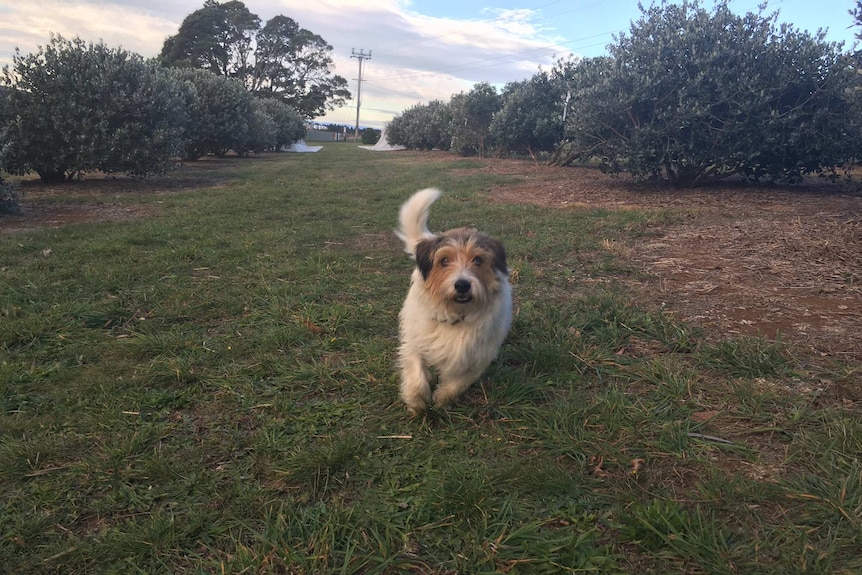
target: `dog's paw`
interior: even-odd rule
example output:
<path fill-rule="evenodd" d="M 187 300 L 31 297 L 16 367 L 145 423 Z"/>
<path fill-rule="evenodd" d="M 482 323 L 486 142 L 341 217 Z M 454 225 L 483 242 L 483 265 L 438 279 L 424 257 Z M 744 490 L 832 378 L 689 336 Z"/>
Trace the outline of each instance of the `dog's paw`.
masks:
<path fill-rule="evenodd" d="M 422 416 L 426 411 L 427 406 L 427 402 L 419 400 L 414 399 L 413 401 L 405 402 L 407 412 L 410 417 L 414 418 Z"/>
<path fill-rule="evenodd" d="M 424 406 L 421 408 L 409 407 L 409 405 L 406 409 L 408 416 L 412 419 L 423 416 L 425 412 Z"/>
<path fill-rule="evenodd" d="M 438 387 L 433 394 L 433 405 L 435 409 L 442 409 L 450 405 L 457 396 L 457 394 L 453 394 L 448 390 L 442 387 Z"/>

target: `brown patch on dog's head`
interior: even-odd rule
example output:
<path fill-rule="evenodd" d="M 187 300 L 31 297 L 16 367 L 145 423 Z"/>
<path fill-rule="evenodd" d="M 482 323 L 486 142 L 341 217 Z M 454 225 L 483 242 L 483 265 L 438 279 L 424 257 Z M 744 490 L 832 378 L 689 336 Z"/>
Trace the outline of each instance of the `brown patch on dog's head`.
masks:
<path fill-rule="evenodd" d="M 504 275 L 508 275 L 509 271 L 507 265 L 506 253 L 502 242 L 496 239 L 481 234 L 477 234 L 476 244 L 480 247 L 493 255 L 493 260 L 492 262 L 493 268 L 499 271 Z"/>
<path fill-rule="evenodd" d="M 414 255 L 417 266 L 422 275 L 423 279 L 427 280 L 429 274 L 434 262 L 434 254 L 441 240 L 440 236 L 419 241 L 414 248 Z"/>

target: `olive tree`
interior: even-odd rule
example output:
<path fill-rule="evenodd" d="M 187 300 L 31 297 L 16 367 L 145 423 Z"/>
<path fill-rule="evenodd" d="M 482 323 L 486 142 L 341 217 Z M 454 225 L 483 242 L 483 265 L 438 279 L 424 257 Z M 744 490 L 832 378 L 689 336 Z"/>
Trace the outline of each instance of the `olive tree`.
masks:
<path fill-rule="evenodd" d="M 839 44 L 824 42 L 824 33 L 810 34 L 777 22 L 777 14 L 765 15 L 763 10 L 737 17 L 723 1 L 709 13 L 695 1 L 675 5 L 663 4 L 642 10 L 641 18 L 609 46 L 610 57 L 590 59 L 569 68 L 572 99 L 566 133 L 576 154 L 598 158 L 607 171 L 628 171 L 639 177 L 664 176 L 676 185 L 689 186 L 736 174 L 752 180 L 797 181 L 805 174 L 831 170 L 854 159 L 858 129 L 852 120 L 847 95 L 855 74 Z"/>
<path fill-rule="evenodd" d="M 393 145 L 400 145 L 410 149 L 430 150 L 435 149 L 449 150 L 452 138 L 451 131 L 451 110 L 447 104 L 439 100 L 434 100 L 425 104 L 417 104 L 406 110 L 391 120 L 386 129 L 386 134 L 388 142 Z"/>
<path fill-rule="evenodd" d="M 172 69 L 167 72 L 183 92 L 190 120 L 185 124 L 182 158 L 188 160 L 194 160 L 208 154 L 222 156 L 231 150 L 243 155 L 249 148 L 254 120 L 253 96 L 246 91 L 242 83 L 238 80 L 223 77 L 201 69 L 183 68 L 185 69 Z"/>
<path fill-rule="evenodd" d="M 17 213 L 20 208 L 19 204 L 20 194 L 17 186 L 6 182 L 0 173 L 0 214 Z M 5 134 L 6 130 L 6 122 L 8 119 L 8 106 L 6 102 L 7 89 L 0 87 L 0 166 L 3 166 L 3 156 L 8 146 Z"/>
<path fill-rule="evenodd" d="M 275 129 L 275 144 L 273 149 L 277 150 L 288 146 L 305 137 L 306 131 L 306 127 L 302 116 L 293 108 L 280 100 L 271 98 L 259 98 L 256 105 L 267 115 L 273 120 Z"/>
<path fill-rule="evenodd" d="M 5 87 L 3 133 L 6 142 L 1 167 L 14 174 L 38 173 L 43 181 L 62 181 L 88 171 L 117 172 L 139 175 L 161 172 L 171 167 L 181 144 L 181 126 L 185 124 L 183 102 L 177 89 L 161 70 L 145 62 L 140 56 L 121 49 L 111 49 L 104 45 L 52 36 L 50 42 L 36 53 L 23 56 L 16 49 L 12 65 L 3 67 L 2 83 Z"/>
<path fill-rule="evenodd" d="M 490 130 L 490 126 L 494 116 L 501 108 L 501 99 L 495 88 L 487 83 L 478 83 L 468 92 L 462 92 L 453 96 L 449 103 L 451 113 L 452 151 L 461 155 L 470 155 L 477 154 L 481 156 L 486 156 L 492 144 Z"/>
<path fill-rule="evenodd" d="M 250 119 L 247 140 L 239 146 L 239 155 L 244 155 L 248 152 L 259 153 L 266 151 L 271 151 L 276 149 L 277 128 L 274 120 L 264 109 L 259 100 L 255 99 L 252 102 L 252 113 Z"/>
<path fill-rule="evenodd" d="M 552 152 L 560 143 L 563 138 L 563 108 L 565 104 L 565 85 L 551 73 L 539 72 L 530 79 L 506 85 L 502 93 L 502 107 L 494 116 L 489 129 L 495 144 L 503 154 L 510 152 L 526 152 L 534 158 L 538 152 Z"/>

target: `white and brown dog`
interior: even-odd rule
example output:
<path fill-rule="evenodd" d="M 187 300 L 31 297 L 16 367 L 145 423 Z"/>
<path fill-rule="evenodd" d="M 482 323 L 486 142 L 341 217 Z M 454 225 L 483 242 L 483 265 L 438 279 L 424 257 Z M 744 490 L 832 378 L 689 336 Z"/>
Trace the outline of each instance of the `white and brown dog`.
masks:
<path fill-rule="evenodd" d="M 399 365 L 401 373 L 400 394 L 411 416 L 421 414 L 432 400 L 429 366 L 435 370 L 439 380 L 433 395 L 434 407 L 445 406 L 463 393 L 483 372 L 496 356 L 512 322 L 512 298 L 504 247 L 501 242 L 469 228 L 458 228 L 438 234 L 431 233 L 427 227 L 430 206 L 440 197 L 441 191 L 429 188 L 416 192 L 400 208 L 398 236 L 404 243 L 406 252 L 415 258 L 416 265 L 411 278 L 411 285 L 399 317 L 400 323 Z"/>

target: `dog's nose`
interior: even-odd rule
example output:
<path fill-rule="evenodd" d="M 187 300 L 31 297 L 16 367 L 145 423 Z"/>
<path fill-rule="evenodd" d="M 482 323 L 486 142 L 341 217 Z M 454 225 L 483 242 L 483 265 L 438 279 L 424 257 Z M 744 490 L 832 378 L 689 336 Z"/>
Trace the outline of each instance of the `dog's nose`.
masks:
<path fill-rule="evenodd" d="M 455 291 L 459 294 L 465 294 L 470 291 L 471 285 L 469 281 L 462 279 L 458 279 L 454 284 Z"/>

